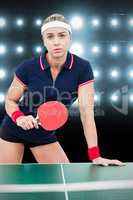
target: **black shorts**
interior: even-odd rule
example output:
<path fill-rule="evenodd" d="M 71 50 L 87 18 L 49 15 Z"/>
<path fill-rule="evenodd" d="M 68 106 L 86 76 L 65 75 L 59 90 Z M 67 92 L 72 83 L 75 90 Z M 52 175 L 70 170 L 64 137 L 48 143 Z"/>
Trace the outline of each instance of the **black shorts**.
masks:
<path fill-rule="evenodd" d="M 18 143 L 22 143 L 25 145 L 30 146 L 28 147 L 33 147 L 46 144 L 52 143 L 57 141 L 57 137 L 56 136 L 55 131 L 49 131 L 45 130 L 40 126 L 39 125 L 39 129 L 34 128 L 29 130 L 25 130 L 15 124 L 9 116 L 7 114 L 4 119 L 0 127 L 0 138 L 1 138 L 7 141 Z"/>

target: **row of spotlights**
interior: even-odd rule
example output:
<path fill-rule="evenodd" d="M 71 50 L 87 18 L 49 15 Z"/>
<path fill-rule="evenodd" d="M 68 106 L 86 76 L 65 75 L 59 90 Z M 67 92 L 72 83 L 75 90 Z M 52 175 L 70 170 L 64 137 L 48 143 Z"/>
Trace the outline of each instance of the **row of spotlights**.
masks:
<path fill-rule="evenodd" d="M 80 16 L 75 16 L 70 19 L 70 24 L 71 24 L 73 29 L 77 29 L 77 30 L 82 28 L 84 26 L 85 22 L 84 22 L 85 20 Z M 108 23 L 109 23 L 109 24 L 112 28 L 116 28 L 120 26 L 121 22 L 119 18 L 118 17 L 114 17 L 110 19 Z M 101 24 L 101 18 L 95 17 L 94 17 L 90 20 L 89 21 L 89 25 L 93 26 L 94 27 L 99 27 Z M 25 19 L 23 18 L 17 18 L 15 21 L 16 26 L 21 27 L 23 27 L 25 23 Z M 7 19 L 4 17 L 0 16 L 0 27 L 1 29 L 7 26 Z M 34 25 L 39 27 L 41 26 L 43 22 L 42 18 L 36 18 L 34 21 Z M 133 18 L 129 18 L 128 21 L 128 25 L 131 27 L 133 27 Z"/>

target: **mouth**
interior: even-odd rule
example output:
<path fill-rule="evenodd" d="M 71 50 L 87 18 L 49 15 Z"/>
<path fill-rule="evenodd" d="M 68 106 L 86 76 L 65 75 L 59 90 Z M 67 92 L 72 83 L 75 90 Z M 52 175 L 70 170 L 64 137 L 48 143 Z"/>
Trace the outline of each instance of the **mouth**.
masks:
<path fill-rule="evenodd" d="M 58 52 L 62 50 L 61 48 L 57 48 L 52 50 L 55 52 Z"/>

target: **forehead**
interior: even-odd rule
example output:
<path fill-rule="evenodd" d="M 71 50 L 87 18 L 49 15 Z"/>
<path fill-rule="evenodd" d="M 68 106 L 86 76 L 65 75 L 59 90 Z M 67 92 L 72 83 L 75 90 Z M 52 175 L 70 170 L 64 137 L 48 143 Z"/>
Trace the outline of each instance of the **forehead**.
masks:
<path fill-rule="evenodd" d="M 49 28 L 46 30 L 45 30 L 44 34 L 56 34 L 64 32 L 62 33 L 68 33 L 68 30 L 62 27 L 52 27 L 54 28 Z"/>

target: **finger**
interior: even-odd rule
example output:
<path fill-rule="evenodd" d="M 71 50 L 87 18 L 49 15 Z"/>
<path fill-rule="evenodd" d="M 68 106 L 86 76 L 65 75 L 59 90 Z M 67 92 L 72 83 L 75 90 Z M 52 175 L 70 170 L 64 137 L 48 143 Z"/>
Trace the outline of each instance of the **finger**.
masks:
<path fill-rule="evenodd" d="M 27 130 L 28 130 L 25 126 L 21 126 L 22 129 Z"/>
<path fill-rule="evenodd" d="M 29 119 L 27 118 L 29 117 L 25 117 L 23 118 L 18 120 L 17 125 L 24 129 L 25 130 L 32 128 L 33 126 Z"/>
<path fill-rule="evenodd" d="M 108 163 L 103 163 L 103 167 L 104 165 L 105 167 L 109 165 Z"/>
<path fill-rule="evenodd" d="M 20 121 L 19 125 L 25 130 L 29 130 L 29 129 L 33 128 L 33 126 L 30 120 L 26 119 L 25 119 L 21 121 Z"/>
<path fill-rule="evenodd" d="M 123 163 L 117 160 L 112 160 L 114 159 L 106 161 L 108 162 L 108 165 L 117 165 L 119 166 Z"/>
<path fill-rule="evenodd" d="M 95 165 L 104 166 L 108 166 L 108 163 L 101 161 L 96 162 L 96 161 L 92 163 Z"/>
<path fill-rule="evenodd" d="M 26 126 L 28 130 L 34 128 L 34 125 L 31 119 L 28 119 L 25 123 Z"/>
<path fill-rule="evenodd" d="M 25 123 L 26 122 L 22 122 L 22 121 L 17 125 L 20 126 L 22 129 L 27 130 L 28 129 Z"/>
<path fill-rule="evenodd" d="M 32 118 L 32 122 L 34 127 L 38 129 L 39 127 L 37 121 L 33 116 Z"/>
<path fill-rule="evenodd" d="M 25 130 L 29 130 L 30 128 L 28 124 L 29 123 L 24 123 L 20 126 Z"/>
<path fill-rule="evenodd" d="M 36 119 L 31 115 L 32 116 L 28 116 L 29 118 L 32 122 L 33 127 L 38 128 L 39 128 L 38 124 Z"/>
<path fill-rule="evenodd" d="M 28 117 L 24 118 L 18 121 L 17 125 L 24 129 L 24 130 L 28 130 L 34 127 L 31 121 L 32 120 L 27 119 L 29 118 Z"/>
<path fill-rule="evenodd" d="M 112 160 L 112 164 L 116 165 L 123 166 L 126 164 L 118 160 Z"/>

